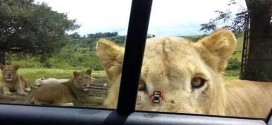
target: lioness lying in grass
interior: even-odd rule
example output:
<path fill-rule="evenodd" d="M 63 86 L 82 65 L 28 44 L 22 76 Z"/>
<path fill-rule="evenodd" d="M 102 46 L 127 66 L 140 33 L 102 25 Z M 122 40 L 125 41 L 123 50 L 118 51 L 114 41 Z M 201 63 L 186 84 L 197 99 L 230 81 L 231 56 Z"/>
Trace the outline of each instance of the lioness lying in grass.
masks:
<path fill-rule="evenodd" d="M 10 95 L 12 91 L 15 91 L 17 94 L 22 95 L 27 95 L 30 90 L 31 90 L 29 86 L 27 85 L 27 81 L 25 76 L 19 74 L 17 70 L 19 69 L 19 66 L 15 65 L 4 65 L 0 64 L 0 66 L 2 74 L 3 92 L 3 94 L 8 95 Z"/>
<path fill-rule="evenodd" d="M 183 38 L 175 37 L 156 37 L 147 40 L 145 50 L 142 66 L 140 84 L 141 82 L 141 88 L 137 94 L 141 94 L 141 99 L 138 100 L 136 109 L 140 110 L 163 111 L 169 112 L 192 113 L 202 114 L 234 116 L 255 117 L 265 118 L 268 114 L 272 106 L 272 82 L 268 83 L 239 80 L 230 81 L 226 83 L 223 82 L 222 75 L 230 58 L 235 50 L 237 41 L 234 35 L 231 31 L 225 29 L 221 29 L 202 39 L 196 42 L 192 42 Z M 97 54 L 101 63 L 107 74 L 112 85 L 109 91 L 108 96 L 103 104 L 109 108 L 116 108 L 118 96 L 120 77 L 122 68 L 124 49 L 110 41 L 102 39 L 97 44 Z M 158 94 L 162 97 L 155 97 L 154 94 Z"/>
<path fill-rule="evenodd" d="M 50 78 L 41 77 L 41 78 L 36 79 L 34 83 L 37 87 L 38 86 L 49 84 L 57 84 L 69 81 L 69 79 L 64 79 Z"/>
<path fill-rule="evenodd" d="M 74 71 L 73 73 L 74 77 L 68 81 L 63 83 L 55 84 L 50 84 L 44 85 L 38 88 L 31 93 L 26 102 L 27 103 L 42 105 L 43 104 L 49 104 L 67 106 L 77 105 L 79 103 L 88 101 L 89 97 L 89 88 L 92 83 L 92 79 L 91 75 L 92 71 L 90 68 L 90 70 L 79 72 Z"/>

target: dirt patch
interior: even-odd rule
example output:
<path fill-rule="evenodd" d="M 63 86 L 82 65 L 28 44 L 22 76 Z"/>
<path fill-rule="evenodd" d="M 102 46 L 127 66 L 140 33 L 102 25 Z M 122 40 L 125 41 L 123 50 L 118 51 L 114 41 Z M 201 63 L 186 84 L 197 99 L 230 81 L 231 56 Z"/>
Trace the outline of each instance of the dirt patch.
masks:
<path fill-rule="evenodd" d="M 90 107 L 99 108 L 103 107 L 102 105 L 104 101 L 108 91 L 107 91 L 109 86 L 108 85 L 108 79 L 105 77 L 95 77 L 94 84 L 93 83 L 94 88 L 90 90 L 90 98 L 92 101 L 92 103 L 88 103 L 88 104 L 83 102 L 80 105 L 80 107 Z M 1 87 L 0 92 L 0 103 L 10 103 L 23 104 L 27 97 L 28 96 L 22 96 L 15 93 L 13 93 L 10 95 L 3 95 L 3 90 Z M 37 86 L 32 85 L 32 91 L 31 89 L 30 94 Z"/>

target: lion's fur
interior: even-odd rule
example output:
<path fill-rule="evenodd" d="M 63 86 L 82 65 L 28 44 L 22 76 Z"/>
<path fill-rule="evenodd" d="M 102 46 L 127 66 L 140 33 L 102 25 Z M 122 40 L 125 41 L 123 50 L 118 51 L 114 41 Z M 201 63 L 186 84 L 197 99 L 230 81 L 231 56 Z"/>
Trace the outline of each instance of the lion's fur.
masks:
<path fill-rule="evenodd" d="M 259 117 L 264 118 L 268 115 L 270 110 L 271 110 L 272 104 L 271 100 L 272 94 L 272 87 L 271 82 L 267 83 L 268 82 L 258 82 L 243 80 L 233 80 L 225 83 L 226 84 L 227 96 L 228 101 L 226 107 L 226 114 L 239 114 L 239 116 L 255 117 Z"/>
<path fill-rule="evenodd" d="M 196 42 L 192 42 L 183 38 L 175 37 L 158 37 L 147 39 L 141 73 L 141 80 L 145 81 L 146 91 L 139 91 L 138 94 L 137 104 L 136 108 L 139 110 L 166 111 L 175 112 L 204 114 L 217 115 L 240 116 L 247 117 L 260 117 L 264 118 L 269 112 L 272 106 L 272 82 L 268 83 L 263 83 L 239 80 L 224 82 L 222 78 L 229 59 L 232 55 L 235 49 L 237 40 L 232 32 L 226 29 L 222 29 L 216 31 L 210 35 Z M 116 108 L 117 104 L 120 78 L 122 68 L 124 49 L 121 47 L 105 39 L 101 39 L 97 44 L 97 54 L 101 63 L 107 74 L 111 83 L 112 84 L 107 98 L 103 104 L 109 108 Z M 153 91 L 162 91 L 164 98 L 160 104 L 152 104 L 149 98 Z M 196 77 L 206 80 L 205 84 L 199 88 L 193 88 L 191 84 L 191 80 Z"/>
<path fill-rule="evenodd" d="M 87 70 L 87 71 L 76 72 L 76 71 L 73 73 L 74 77 L 68 81 L 63 83 L 55 84 L 50 84 L 44 85 L 38 88 L 30 94 L 30 95 L 26 101 L 26 103 L 37 104 L 39 105 L 43 104 L 62 105 L 66 106 L 66 104 L 71 103 L 75 104 L 73 105 L 78 105 L 78 103 L 88 101 L 89 95 L 89 91 L 88 93 L 89 88 L 92 83 L 91 70 Z"/>
<path fill-rule="evenodd" d="M 30 87 L 28 86 L 26 77 L 22 75 L 19 75 L 18 71 L 17 71 L 19 68 L 19 66 L 15 65 L 16 66 L 10 65 L 0 65 L 2 74 L 3 90 L 3 94 L 11 94 L 11 91 L 15 91 L 17 93 L 21 95 L 26 95 L 28 94 L 27 91 L 30 91 Z"/>

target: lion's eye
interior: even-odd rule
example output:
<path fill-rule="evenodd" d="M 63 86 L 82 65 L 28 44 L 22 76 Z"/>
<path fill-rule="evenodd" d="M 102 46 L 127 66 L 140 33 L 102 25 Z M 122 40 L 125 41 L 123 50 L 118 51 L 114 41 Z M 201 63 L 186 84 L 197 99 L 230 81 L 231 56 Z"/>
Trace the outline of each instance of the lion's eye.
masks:
<path fill-rule="evenodd" d="M 206 80 L 200 77 L 195 77 L 193 78 L 192 78 L 191 82 L 191 86 L 196 89 L 201 87 L 205 84 Z"/>
<path fill-rule="evenodd" d="M 145 80 L 140 79 L 138 87 L 139 92 L 140 91 L 146 91 L 147 90 L 146 85 L 144 81 Z"/>

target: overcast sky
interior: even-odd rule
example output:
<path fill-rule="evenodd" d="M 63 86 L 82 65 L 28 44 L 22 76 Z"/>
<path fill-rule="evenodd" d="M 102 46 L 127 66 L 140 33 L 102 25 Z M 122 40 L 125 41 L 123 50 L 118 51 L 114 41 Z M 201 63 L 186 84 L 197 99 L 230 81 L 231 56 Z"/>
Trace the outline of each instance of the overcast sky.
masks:
<path fill-rule="evenodd" d="M 200 24 L 208 22 L 212 18 L 216 17 L 215 10 L 225 10 L 230 7 L 227 6 L 230 0 L 153 0 L 153 4 L 152 9 L 148 33 L 158 35 L 192 35 L 203 34 L 199 31 L 200 27 Z M 67 13 L 70 19 L 76 19 L 77 23 L 81 25 L 81 27 L 73 32 L 77 32 L 82 35 L 99 32 L 117 32 L 122 35 L 126 34 L 127 30 L 129 17 L 131 4 L 131 0 L 34 0 L 37 2 L 44 2 L 51 6 L 53 10 L 63 13 Z M 245 9 L 245 4 L 244 0 L 237 0 L 240 4 L 232 7 L 230 11 L 239 12 L 238 8 L 244 7 Z"/>

